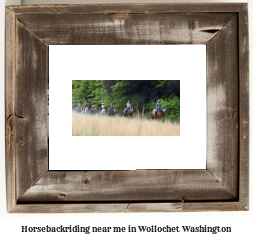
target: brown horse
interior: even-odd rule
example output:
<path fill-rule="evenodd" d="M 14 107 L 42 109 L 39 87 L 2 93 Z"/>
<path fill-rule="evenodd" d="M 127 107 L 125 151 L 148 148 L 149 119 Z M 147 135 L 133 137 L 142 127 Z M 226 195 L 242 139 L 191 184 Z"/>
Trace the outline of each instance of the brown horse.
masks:
<path fill-rule="evenodd" d="M 111 117 L 112 115 L 114 117 L 115 112 L 116 114 L 116 109 L 111 109 L 109 113 L 108 111 L 108 115 Z"/>
<path fill-rule="evenodd" d="M 153 109 L 152 114 L 152 119 L 153 121 L 155 117 L 156 119 L 157 120 L 158 118 L 158 122 L 161 117 L 163 122 L 164 122 L 164 117 L 166 110 L 166 108 L 162 108 L 161 110 L 161 108 L 157 111 L 156 116 L 155 115 L 155 113 L 156 109 Z"/>
<path fill-rule="evenodd" d="M 77 109 L 77 113 L 81 113 L 83 109 L 80 107 L 78 108 Z"/>
<path fill-rule="evenodd" d="M 93 108 L 89 111 L 91 111 L 91 114 L 95 115 L 96 111 L 96 110 L 97 109 Z"/>
<path fill-rule="evenodd" d="M 123 110 L 123 115 L 124 117 L 129 116 L 130 120 L 131 118 L 132 113 L 133 115 L 133 109 L 130 108 L 130 110 L 129 108 L 126 115 L 125 111 L 126 113 L 126 109 Z"/>

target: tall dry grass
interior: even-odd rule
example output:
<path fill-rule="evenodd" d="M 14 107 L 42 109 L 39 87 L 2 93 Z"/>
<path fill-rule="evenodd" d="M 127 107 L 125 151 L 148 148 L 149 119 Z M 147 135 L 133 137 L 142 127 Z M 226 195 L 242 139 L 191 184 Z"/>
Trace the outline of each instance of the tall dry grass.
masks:
<path fill-rule="evenodd" d="M 180 136 L 180 125 L 167 122 L 161 123 L 162 122 L 153 121 L 137 118 L 131 119 L 117 116 L 113 117 L 103 116 L 97 115 L 93 116 L 89 115 L 85 115 L 73 114 L 72 119 L 72 135 L 75 136 Z"/>

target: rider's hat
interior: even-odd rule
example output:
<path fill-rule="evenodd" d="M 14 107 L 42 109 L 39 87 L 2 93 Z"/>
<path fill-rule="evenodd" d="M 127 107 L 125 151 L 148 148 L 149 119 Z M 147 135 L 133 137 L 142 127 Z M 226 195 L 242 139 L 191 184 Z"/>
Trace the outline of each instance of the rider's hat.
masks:
<path fill-rule="evenodd" d="M 158 100 L 158 103 L 160 103 L 160 100 Z"/>

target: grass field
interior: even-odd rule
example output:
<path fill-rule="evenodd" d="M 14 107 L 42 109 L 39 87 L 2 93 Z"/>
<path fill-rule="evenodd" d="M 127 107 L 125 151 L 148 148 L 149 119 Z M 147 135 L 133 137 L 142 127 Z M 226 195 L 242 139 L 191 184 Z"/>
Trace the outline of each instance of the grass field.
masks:
<path fill-rule="evenodd" d="M 113 117 L 96 115 L 94 116 L 88 115 L 84 115 L 73 113 L 72 118 L 72 136 L 180 136 L 180 125 L 171 123 L 167 121 L 163 123 L 154 120 L 154 121 L 138 118 L 133 118 L 131 119 L 118 116 Z"/>

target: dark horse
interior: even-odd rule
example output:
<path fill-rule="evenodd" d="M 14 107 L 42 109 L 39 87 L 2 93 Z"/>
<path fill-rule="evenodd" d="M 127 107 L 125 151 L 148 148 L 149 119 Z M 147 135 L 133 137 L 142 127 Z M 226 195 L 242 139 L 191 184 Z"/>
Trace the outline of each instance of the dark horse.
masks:
<path fill-rule="evenodd" d="M 161 117 L 164 123 L 164 117 L 166 110 L 166 108 L 164 108 L 160 109 L 162 108 L 158 109 L 157 114 L 156 112 L 156 117 L 155 114 L 155 110 L 157 109 L 153 109 L 152 114 L 152 121 L 155 117 L 156 118 L 156 121 L 158 118 L 158 122 Z"/>
<path fill-rule="evenodd" d="M 83 109 L 80 107 L 78 108 L 77 109 L 77 113 L 81 113 Z"/>
<path fill-rule="evenodd" d="M 126 115 L 126 109 L 123 110 L 123 115 L 124 117 L 129 116 L 130 120 L 131 118 L 132 113 L 133 115 L 133 109 L 130 108 L 130 110 L 129 108 Z"/>
<path fill-rule="evenodd" d="M 93 113 L 95 116 L 96 110 L 97 109 L 93 108 L 90 110 L 92 115 Z"/>
<path fill-rule="evenodd" d="M 111 117 L 112 115 L 114 117 L 115 112 L 116 114 L 116 109 L 111 109 L 109 113 L 108 111 L 108 115 Z"/>

